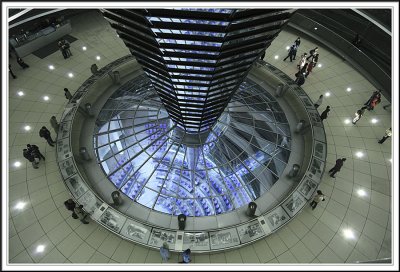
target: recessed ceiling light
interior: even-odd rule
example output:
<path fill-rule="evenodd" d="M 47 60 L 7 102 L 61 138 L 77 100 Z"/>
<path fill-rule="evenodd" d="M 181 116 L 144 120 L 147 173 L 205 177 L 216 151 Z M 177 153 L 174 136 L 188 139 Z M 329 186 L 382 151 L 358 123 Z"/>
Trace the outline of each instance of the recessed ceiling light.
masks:
<path fill-rule="evenodd" d="M 27 131 L 31 130 L 31 127 L 28 125 L 23 128 Z"/>
<path fill-rule="evenodd" d="M 354 239 L 355 237 L 354 232 L 350 229 L 345 229 L 344 228 L 343 233 L 346 239 Z"/>
<path fill-rule="evenodd" d="M 82 48 L 83 51 L 86 51 L 87 49 L 86 45 L 85 47 L 84 45 Z"/>
<path fill-rule="evenodd" d="M 50 65 L 47 67 L 51 70 L 54 70 L 56 68 L 52 65 Z"/>
<path fill-rule="evenodd" d="M 368 195 L 367 194 L 363 189 L 359 189 L 358 191 L 357 189 L 357 194 L 361 197 Z"/>
<path fill-rule="evenodd" d="M 43 98 L 46 102 L 47 100 L 48 102 L 49 98 L 48 96 L 44 96 Z"/>
<path fill-rule="evenodd" d="M 314 30 L 317 30 L 319 28 L 315 27 L 314 26 Z"/>
<path fill-rule="evenodd" d="M 275 55 L 274 58 L 277 59 L 280 57 L 277 55 Z"/>
<path fill-rule="evenodd" d="M 36 252 L 40 252 L 39 253 L 44 251 L 45 247 L 44 245 L 39 245 L 38 247 L 37 245 Z"/>
<path fill-rule="evenodd" d="M 71 73 L 68 73 L 68 76 L 71 78 L 74 76 L 73 73 L 69 72 Z"/>
<path fill-rule="evenodd" d="M 286 50 L 289 50 L 290 48 L 290 46 L 288 46 L 287 45 Z"/>
<path fill-rule="evenodd" d="M 351 122 L 351 120 L 349 119 L 345 119 L 344 122 L 346 124 L 350 124 Z"/>
<path fill-rule="evenodd" d="M 376 123 L 379 121 L 375 118 L 373 118 L 372 120 L 371 118 L 371 123 L 375 124 Z"/>
<path fill-rule="evenodd" d="M 358 153 L 357 151 L 355 155 L 359 158 L 363 157 L 364 156 L 364 152 L 363 154 L 360 150 Z"/>
<path fill-rule="evenodd" d="M 322 67 L 322 64 L 319 64 L 316 66 L 321 67 Z"/>
<path fill-rule="evenodd" d="M 325 95 L 327 97 L 329 97 L 331 95 L 330 92 L 326 92 Z"/>
<path fill-rule="evenodd" d="M 392 159 L 390 159 L 389 160 L 392 164 Z"/>
<path fill-rule="evenodd" d="M 20 167 L 21 166 L 21 162 L 20 161 L 16 161 L 14 164 L 15 167 Z"/>
<path fill-rule="evenodd" d="M 346 90 L 348 91 L 346 92 L 350 92 L 352 90 L 349 86 Z"/>
<path fill-rule="evenodd" d="M 24 94 L 24 92 L 22 91 L 20 91 L 16 93 L 20 96 L 23 96 Z"/>
<path fill-rule="evenodd" d="M 16 209 L 21 210 L 25 207 L 26 203 L 24 202 L 18 202 L 15 207 Z"/>

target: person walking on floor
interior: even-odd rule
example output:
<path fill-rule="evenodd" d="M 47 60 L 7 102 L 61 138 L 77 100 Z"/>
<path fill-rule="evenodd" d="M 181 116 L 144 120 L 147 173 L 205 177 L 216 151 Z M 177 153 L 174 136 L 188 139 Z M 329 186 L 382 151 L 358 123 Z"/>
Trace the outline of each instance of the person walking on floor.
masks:
<path fill-rule="evenodd" d="M 18 78 L 17 77 L 13 72 L 11 66 L 11 64 L 9 64 L 9 72 L 13 78 L 14 79 Z"/>
<path fill-rule="evenodd" d="M 61 51 L 64 58 L 64 59 L 68 58 L 68 56 L 63 44 L 63 41 L 61 40 L 59 40 L 58 43 L 59 50 Z"/>
<path fill-rule="evenodd" d="M 369 110 L 367 111 L 370 111 L 374 109 L 376 105 L 378 105 L 381 101 L 380 95 L 379 97 L 377 96 L 373 98 L 369 105 L 367 109 Z"/>
<path fill-rule="evenodd" d="M 62 40 L 63 44 L 63 48 L 65 51 L 68 59 L 71 55 L 72 57 L 72 54 L 70 50 L 70 44 L 67 40 L 63 39 L 65 40 Z"/>
<path fill-rule="evenodd" d="M 29 149 L 23 149 L 23 155 L 28 161 L 32 163 L 33 168 L 36 169 L 38 168 L 38 164 L 36 162 L 33 156 L 28 150 Z"/>
<path fill-rule="evenodd" d="M 341 168 L 343 165 L 344 161 L 346 161 L 346 158 L 341 158 L 343 159 L 337 159 L 336 162 L 335 166 L 329 170 L 330 176 L 330 177 L 335 178 L 335 176 L 334 175 L 341 170 Z"/>
<path fill-rule="evenodd" d="M 52 116 L 50 119 L 50 123 L 55 132 L 58 134 L 59 128 L 60 126 L 55 116 Z"/>
<path fill-rule="evenodd" d="M 382 138 L 382 139 L 378 141 L 379 144 L 383 144 L 387 139 L 388 138 L 392 136 L 392 132 L 391 128 L 388 128 L 385 132 L 385 134 Z"/>
<path fill-rule="evenodd" d="M 325 195 L 321 192 L 323 191 L 317 190 L 317 194 L 314 196 L 313 200 L 310 204 L 312 208 L 312 210 L 314 210 L 319 202 L 324 201 L 325 201 Z"/>
<path fill-rule="evenodd" d="M 306 70 L 305 78 L 307 78 L 307 76 L 311 73 L 314 66 L 314 64 L 315 63 L 312 62 L 308 63 Z"/>
<path fill-rule="evenodd" d="M 39 135 L 41 138 L 45 138 L 49 145 L 53 147 L 54 147 L 54 143 L 55 143 L 51 137 L 51 134 L 49 130 L 44 126 L 40 129 L 39 134 Z"/>
<path fill-rule="evenodd" d="M 18 57 L 17 60 L 17 62 L 23 69 L 28 68 L 29 68 L 29 65 L 26 64 L 22 59 L 23 58 Z"/>
<path fill-rule="evenodd" d="M 32 145 L 28 144 L 27 143 L 27 148 L 29 153 L 33 155 L 36 154 L 37 154 L 38 157 L 43 159 L 44 161 L 45 159 L 45 158 L 41 152 L 40 151 L 38 147 L 39 146 L 37 146 L 33 144 Z"/>
<path fill-rule="evenodd" d="M 166 242 L 164 242 L 162 246 L 160 248 L 160 254 L 162 258 L 162 260 L 163 262 L 167 262 L 169 260 L 170 256 L 168 243 Z"/>
<path fill-rule="evenodd" d="M 307 60 L 309 60 L 309 58 L 313 57 L 317 54 L 318 48 L 319 47 L 315 47 L 315 48 L 310 50 L 309 53 L 309 57 L 308 55 Z"/>
<path fill-rule="evenodd" d="M 73 96 L 72 95 L 68 89 L 69 88 L 64 88 L 64 93 L 67 100 L 68 98 L 69 102 L 71 100 Z"/>
<path fill-rule="evenodd" d="M 185 250 L 182 254 L 182 258 L 183 260 L 179 263 L 189 263 L 191 262 L 190 253 L 191 255 L 191 251 L 189 248 Z"/>
<path fill-rule="evenodd" d="M 365 110 L 367 107 L 365 106 L 361 108 L 362 109 L 357 110 L 355 114 L 355 118 L 352 121 L 353 124 L 355 125 L 360 119 L 364 114 Z"/>
<path fill-rule="evenodd" d="M 83 209 L 83 205 L 79 205 L 74 208 L 74 211 L 80 220 L 83 224 L 88 224 L 90 223 L 86 221 L 86 217 L 87 218 L 89 214 L 86 213 Z"/>
<path fill-rule="evenodd" d="M 314 103 L 315 108 L 317 109 L 322 103 L 323 99 L 323 95 L 320 95 L 318 100 Z"/>
<path fill-rule="evenodd" d="M 71 199 L 69 199 L 65 201 L 64 204 L 67 209 L 67 210 L 72 211 L 72 218 L 77 219 L 79 218 L 77 214 L 75 213 L 76 203 Z"/>
<path fill-rule="evenodd" d="M 265 51 L 261 54 L 260 59 L 261 60 L 263 60 L 266 54 L 266 50 L 263 50 Z"/>
<path fill-rule="evenodd" d="M 380 101 L 381 97 L 381 90 L 376 90 L 378 91 L 374 91 L 373 93 L 367 101 L 367 102 L 364 103 L 365 106 L 369 107 L 371 103 L 374 98 L 378 98 Z"/>
<path fill-rule="evenodd" d="M 321 120 L 322 121 L 326 119 L 327 119 L 329 111 L 330 111 L 330 106 L 327 106 L 325 110 L 322 112 L 320 116 Z"/>
<path fill-rule="evenodd" d="M 294 45 L 295 44 L 297 48 L 299 47 L 301 42 L 300 37 L 296 37 L 298 38 L 294 41 Z"/>
<path fill-rule="evenodd" d="M 306 59 L 307 53 L 303 53 L 305 54 L 301 55 L 301 58 L 298 65 L 297 66 L 299 70 L 301 70 L 305 64 L 306 63 Z"/>
<path fill-rule="evenodd" d="M 317 64 L 319 59 L 319 54 L 318 53 L 313 57 L 311 62 L 312 62 L 314 68 Z"/>
<path fill-rule="evenodd" d="M 305 82 L 305 78 L 303 74 L 299 72 L 295 74 L 298 76 L 296 76 L 296 80 L 294 81 L 298 86 L 302 86 Z"/>
<path fill-rule="evenodd" d="M 290 58 L 290 62 L 292 62 L 293 58 L 296 54 L 297 50 L 297 48 L 295 44 L 294 44 L 289 48 L 288 53 L 288 55 L 282 60 L 285 61 L 286 61 L 287 58 Z"/>

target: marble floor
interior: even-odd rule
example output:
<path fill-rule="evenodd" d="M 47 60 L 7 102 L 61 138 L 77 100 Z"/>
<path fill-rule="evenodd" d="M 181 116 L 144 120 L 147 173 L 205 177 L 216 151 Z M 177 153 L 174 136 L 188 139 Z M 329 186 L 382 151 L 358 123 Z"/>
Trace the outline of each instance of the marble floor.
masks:
<path fill-rule="evenodd" d="M 108 24 L 99 14 L 92 12 L 89 16 L 80 14 L 72 19 L 72 36 L 79 39 L 71 44 L 72 57 L 65 60 L 59 51 L 43 59 L 30 55 L 23 58 L 31 67 L 23 70 L 11 59 L 17 79 L 9 77 L 8 140 L 9 149 L 8 192 L 9 214 L 8 227 L 9 249 L 6 257 L 11 264 L 34 263 L 141 263 L 152 264 L 162 262 L 158 252 L 124 240 L 92 221 L 85 225 L 73 219 L 62 203 L 70 197 L 59 173 L 55 158 L 55 148 L 48 145 L 38 134 L 40 127 L 49 126 L 49 119 L 53 114 L 59 120 L 67 101 L 64 96 L 63 87 L 73 92 L 91 75 L 90 65 L 96 62 L 99 68 L 120 57 L 130 53 Z M 320 188 L 326 196 L 326 201 L 319 204 L 314 211 L 308 206 L 291 222 L 275 233 L 255 243 L 238 249 L 215 254 L 193 254 L 191 263 L 258 263 L 286 264 L 291 263 L 352 263 L 391 257 L 392 248 L 391 229 L 392 186 L 391 137 L 383 144 L 377 143 L 387 128 L 391 127 L 391 109 L 385 110 L 381 107 L 389 103 L 385 99 L 372 111 L 368 111 L 355 126 L 347 121 L 352 119 L 356 110 L 369 98 L 374 88 L 364 77 L 322 45 L 303 38 L 298 53 L 307 52 L 315 46 L 319 46 L 321 67 L 315 67 L 302 87 L 315 102 L 321 93 L 324 97 L 320 112 L 329 104 L 332 110 L 325 123 L 328 144 L 327 169 L 331 168 L 337 158 L 347 157 L 342 169 L 334 180 L 325 173 Z M 294 78 L 297 63 L 283 60 L 287 53 L 286 47 L 292 44 L 297 36 L 287 31 L 282 31 L 267 51 L 265 59 Z M 26 143 L 37 144 L 47 160 L 34 170 L 31 164 L 21 155 Z M 178 262 L 178 255 L 172 253 L 171 264 Z M 48 65 L 53 65 L 54 69 L 50 70 Z"/>

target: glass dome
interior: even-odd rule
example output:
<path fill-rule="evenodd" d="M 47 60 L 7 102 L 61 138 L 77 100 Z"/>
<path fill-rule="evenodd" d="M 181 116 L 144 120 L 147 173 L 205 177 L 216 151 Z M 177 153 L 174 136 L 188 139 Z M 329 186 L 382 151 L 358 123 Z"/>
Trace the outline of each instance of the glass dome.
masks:
<path fill-rule="evenodd" d="M 271 188 L 279 178 L 285 168 L 289 158 L 291 141 L 289 127 L 285 114 L 275 99 L 261 87 L 249 79 L 244 81 L 202 145 L 186 146 L 174 136 L 175 125 L 169 118 L 149 80 L 144 75 L 138 77 L 122 86 L 109 98 L 98 116 L 94 133 L 94 145 L 98 162 L 110 181 L 115 187 L 134 201 L 159 212 L 175 215 L 182 214 L 189 216 L 205 216 L 216 215 L 228 212 L 248 204 L 261 196 Z"/>

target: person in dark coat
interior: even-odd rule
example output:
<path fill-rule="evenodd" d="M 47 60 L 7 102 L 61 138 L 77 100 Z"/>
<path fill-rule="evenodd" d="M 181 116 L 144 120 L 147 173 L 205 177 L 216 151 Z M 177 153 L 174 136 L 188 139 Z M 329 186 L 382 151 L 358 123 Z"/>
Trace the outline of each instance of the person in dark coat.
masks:
<path fill-rule="evenodd" d="M 265 51 L 261 54 L 260 59 L 261 60 L 263 60 L 266 54 L 266 50 L 263 50 Z"/>
<path fill-rule="evenodd" d="M 51 134 L 49 130 L 44 126 L 40 129 L 39 134 L 39 136 L 46 139 L 46 140 L 50 146 L 54 146 L 54 142 L 55 143 L 51 137 Z"/>
<path fill-rule="evenodd" d="M 304 84 L 305 82 L 305 78 L 303 74 L 303 73 L 298 72 L 296 75 L 297 75 L 295 82 L 298 86 L 300 86 Z"/>
<path fill-rule="evenodd" d="M 80 205 L 76 207 L 75 206 L 74 211 L 75 213 L 83 224 L 89 224 L 89 222 L 85 219 L 90 215 L 86 213 L 83 208 L 83 205 Z"/>
<path fill-rule="evenodd" d="M 179 263 L 187 263 L 191 262 L 191 256 L 190 258 L 191 250 L 189 248 L 185 250 L 182 254 L 182 258 L 183 260 Z"/>
<path fill-rule="evenodd" d="M 309 53 L 310 54 L 307 58 L 307 60 L 310 60 L 308 59 L 316 55 L 318 50 L 318 47 L 314 47 L 316 48 L 310 50 Z"/>
<path fill-rule="evenodd" d="M 41 157 L 44 161 L 45 159 L 45 158 L 40 151 L 38 147 L 39 146 L 27 144 L 27 148 L 29 153 L 33 155 L 35 157 L 36 154 L 39 158 L 40 159 Z"/>
<path fill-rule="evenodd" d="M 320 116 L 322 122 L 324 120 L 328 117 L 328 114 L 330 110 L 330 106 L 327 106 L 325 110 L 322 112 Z"/>
<path fill-rule="evenodd" d="M 69 102 L 71 100 L 73 96 L 72 95 L 68 89 L 69 88 L 64 88 L 64 93 L 67 100 L 68 98 Z"/>
<path fill-rule="evenodd" d="M 373 93 L 367 101 L 367 102 L 364 103 L 364 106 L 365 104 L 368 108 L 370 106 L 371 102 L 374 98 L 378 98 L 380 101 L 381 97 L 381 90 L 376 90 L 378 91 L 374 91 Z"/>
<path fill-rule="evenodd" d="M 331 169 L 329 171 L 331 177 L 334 178 L 336 177 L 334 175 L 341 170 L 341 168 L 343 165 L 344 161 L 346 161 L 346 158 L 341 158 L 343 159 L 337 159 L 336 162 L 335 166 Z"/>
<path fill-rule="evenodd" d="M 58 43 L 59 50 L 61 51 L 64 58 L 64 59 L 68 58 L 67 52 L 66 51 L 62 40 L 59 40 Z"/>
<path fill-rule="evenodd" d="M 65 201 L 64 204 L 67 209 L 67 210 L 72 211 L 72 216 L 74 219 L 78 219 L 79 218 L 77 214 L 75 212 L 76 203 L 71 199 L 69 199 Z"/>
<path fill-rule="evenodd" d="M 23 58 L 18 57 L 17 60 L 17 62 L 23 69 L 28 68 L 29 68 L 29 65 L 26 64 L 22 59 Z"/>
<path fill-rule="evenodd" d="M 29 149 L 23 149 L 23 155 L 28 161 L 32 163 L 33 168 L 36 169 L 38 168 L 38 164 L 36 162 L 33 156 L 28 150 Z"/>
<path fill-rule="evenodd" d="M 297 38 L 294 42 L 297 48 L 299 47 L 301 42 L 300 37 L 297 37 Z"/>
<path fill-rule="evenodd" d="M 311 63 L 308 63 L 308 65 L 306 69 L 305 79 L 306 77 L 307 79 L 307 76 L 312 72 L 313 66 L 314 68 L 313 62 L 309 62 Z"/>
<path fill-rule="evenodd" d="M 290 58 L 290 62 L 292 62 L 293 58 L 296 54 L 297 52 L 297 48 L 295 44 L 294 44 L 289 48 L 288 52 L 288 56 L 287 56 L 282 60 L 284 61 L 288 58 Z"/>
<path fill-rule="evenodd" d="M 314 68 L 317 64 L 319 59 L 319 55 L 317 52 L 317 55 L 316 53 L 314 57 L 313 55 L 312 61 L 311 61 L 313 65 Z"/>
<path fill-rule="evenodd" d="M 14 79 L 18 78 L 17 77 L 13 72 L 11 66 L 11 64 L 9 64 L 9 72 L 13 78 Z"/>

